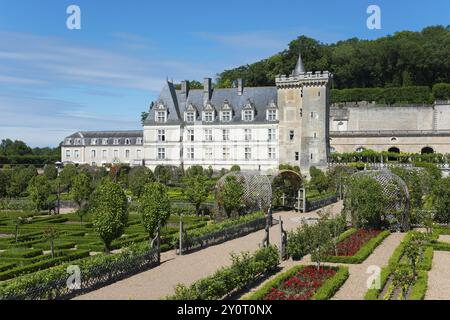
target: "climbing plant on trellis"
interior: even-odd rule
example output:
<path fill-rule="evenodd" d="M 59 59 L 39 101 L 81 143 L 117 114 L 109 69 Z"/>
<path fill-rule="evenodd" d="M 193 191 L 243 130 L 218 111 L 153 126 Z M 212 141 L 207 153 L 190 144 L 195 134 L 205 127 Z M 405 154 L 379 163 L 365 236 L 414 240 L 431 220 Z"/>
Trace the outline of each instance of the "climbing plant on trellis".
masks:
<path fill-rule="evenodd" d="M 410 197 L 407 185 L 400 177 L 388 170 L 374 171 L 368 170 L 358 172 L 352 175 L 350 179 L 357 179 L 364 176 L 372 178 L 380 184 L 384 194 L 388 198 L 386 210 L 388 216 L 398 217 L 398 221 L 399 225 L 402 230 L 410 230 Z"/>

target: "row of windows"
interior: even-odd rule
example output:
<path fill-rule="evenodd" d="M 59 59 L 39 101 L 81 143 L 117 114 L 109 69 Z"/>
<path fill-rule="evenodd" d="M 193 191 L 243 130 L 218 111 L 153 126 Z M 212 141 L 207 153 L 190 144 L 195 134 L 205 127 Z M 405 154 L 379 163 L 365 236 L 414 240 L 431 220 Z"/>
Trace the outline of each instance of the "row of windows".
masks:
<path fill-rule="evenodd" d="M 101 155 L 95 150 L 91 150 L 90 155 L 90 159 L 94 159 Z M 102 159 L 107 159 L 108 157 L 108 150 L 103 150 L 102 149 L 101 154 Z M 73 158 L 77 159 L 80 158 L 80 154 L 79 150 L 74 150 L 73 153 Z M 142 151 L 140 150 L 136 150 L 136 158 L 141 160 L 142 156 Z M 131 151 L 129 150 L 125 150 L 125 158 L 128 159 L 131 157 Z M 113 157 L 115 158 L 119 158 L 119 150 L 113 150 Z M 66 150 L 66 158 L 71 158 L 72 154 L 71 150 Z"/>
<path fill-rule="evenodd" d="M 107 138 L 97 139 L 99 138 L 92 138 L 90 142 L 91 145 L 108 145 L 109 139 Z M 84 145 L 85 141 L 84 139 L 78 138 L 74 139 L 68 138 L 66 141 L 66 145 L 73 145 L 71 144 L 78 145 Z M 118 145 L 122 142 L 122 138 L 114 138 L 113 141 L 113 145 Z M 127 145 L 131 145 L 132 143 L 131 139 L 127 138 L 125 139 L 124 140 L 124 144 Z M 142 143 L 142 138 L 136 138 L 136 145 L 141 145 Z"/>
<path fill-rule="evenodd" d="M 267 129 L 267 137 L 268 141 L 277 141 L 277 129 Z M 204 129 L 204 141 L 214 141 L 213 129 Z M 157 138 L 158 142 L 166 142 L 166 130 L 162 129 L 157 130 Z M 223 141 L 230 141 L 230 129 L 222 129 L 221 140 Z M 188 129 L 186 135 L 187 141 L 191 141 L 191 142 L 195 141 L 195 131 L 192 129 Z M 252 129 L 244 129 L 244 140 L 249 141 L 253 140 Z"/>
<path fill-rule="evenodd" d="M 204 151 L 204 158 L 208 160 L 214 160 L 213 148 L 202 148 Z M 195 159 L 196 152 L 194 147 L 187 147 L 186 150 L 186 155 L 187 159 L 191 160 Z M 157 156 L 158 160 L 166 160 L 166 148 L 162 147 L 158 148 Z M 222 147 L 222 160 L 230 160 L 230 147 Z M 268 159 L 275 160 L 276 158 L 276 148 L 270 146 L 267 150 Z M 252 155 L 252 148 L 247 146 L 244 150 L 244 156 L 245 160 L 252 160 L 253 156 Z"/>
<path fill-rule="evenodd" d="M 243 121 L 248 122 L 254 121 L 255 115 L 254 110 L 243 110 L 241 116 Z M 233 117 L 232 111 L 219 111 L 220 122 L 231 122 Z M 215 111 L 202 111 L 202 122 L 214 122 L 215 116 Z M 167 122 L 167 111 L 156 111 L 155 118 L 157 123 L 163 123 Z M 184 121 L 191 123 L 195 122 L 196 118 L 196 111 L 189 111 L 184 113 Z M 277 110 L 266 110 L 266 121 L 277 121 L 278 117 Z"/>

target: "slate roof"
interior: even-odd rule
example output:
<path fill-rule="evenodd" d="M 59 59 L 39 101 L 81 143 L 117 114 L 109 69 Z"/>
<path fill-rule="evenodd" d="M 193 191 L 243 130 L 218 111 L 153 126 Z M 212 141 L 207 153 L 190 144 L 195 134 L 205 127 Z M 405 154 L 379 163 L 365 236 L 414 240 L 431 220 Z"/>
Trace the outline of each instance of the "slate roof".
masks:
<path fill-rule="evenodd" d="M 74 144 L 76 138 L 82 139 L 85 141 L 80 145 L 92 145 L 90 140 L 98 139 L 96 146 L 102 146 L 113 145 L 122 146 L 129 145 L 124 142 L 128 139 L 130 140 L 130 145 L 142 145 L 142 142 L 138 144 L 136 139 L 141 138 L 141 142 L 143 139 L 143 130 L 133 130 L 131 131 L 80 131 L 73 134 L 69 136 L 64 139 L 63 146 L 78 146 Z M 102 143 L 103 139 L 108 139 L 108 143 L 106 145 Z M 67 139 L 72 139 L 72 144 L 67 144 Z M 119 143 L 114 145 L 114 139 L 119 139 Z"/>
<path fill-rule="evenodd" d="M 242 109 L 249 103 L 254 107 L 256 112 L 254 120 L 250 123 L 267 123 L 266 116 L 266 111 L 271 103 L 277 103 L 277 87 L 245 87 L 241 95 L 238 94 L 238 88 L 233 88 L 213 89 L 210 102 L 216 111 L 214 123 L 209 122 L 206 124 L 215 124 L 219 123 L 219 113 L 226 100 L 233 109 L 233 119 L 230 124 L 242 123 L 241 114 Z M 194 105 L 198 111 L 197 117 L 196 121 L 201 121 L 204 108 L 204 89 L 194 89 L 190 90 L 187 99 L 181 90 L 175 90 L 174 86 L 171 82 L 167 82 L 166 86 L 162 90 L 158 99 L 150 110 L 149 115 L 144 124 L 148 126 L 157 125 L 161 125 L 155 121 L 155 111 L 159 103 L 163 103 L 168 112 L 167 122 L 163 125 L 180 124 L 184 119 L 184 113 L 190 104 Z"/>

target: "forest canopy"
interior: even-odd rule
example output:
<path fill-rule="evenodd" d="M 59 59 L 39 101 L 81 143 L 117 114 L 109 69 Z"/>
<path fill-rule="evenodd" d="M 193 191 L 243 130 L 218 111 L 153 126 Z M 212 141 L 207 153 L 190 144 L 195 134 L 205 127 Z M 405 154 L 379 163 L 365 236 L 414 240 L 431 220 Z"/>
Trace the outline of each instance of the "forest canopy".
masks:
<path fill-rule="evenodd" d="M 218 75 L 216 87 L 231 87 L 235 79 L 242 78 L 247 86 L 269 86 L 274 85 L 275 77 L 282 74 L 289 75 L 294 68 L 300 51 L 307 71 L 317 71 L 328 70 L 334 74 L 333 88 L 337 89 L 358 88 L 374 88 L 424 86 L 431 87 L 437 83 L 450 83 L 450 26 L 430 26 L 418 32 L 404 31 L 374 40 L 362 40 L 354 38 L 332 44 L 325 44 L 305 36 L 301 36 L 290 43 L 287 49 L 264 60 L 248 65 L 244 65 L 234 69 L 226 70 Z"/>

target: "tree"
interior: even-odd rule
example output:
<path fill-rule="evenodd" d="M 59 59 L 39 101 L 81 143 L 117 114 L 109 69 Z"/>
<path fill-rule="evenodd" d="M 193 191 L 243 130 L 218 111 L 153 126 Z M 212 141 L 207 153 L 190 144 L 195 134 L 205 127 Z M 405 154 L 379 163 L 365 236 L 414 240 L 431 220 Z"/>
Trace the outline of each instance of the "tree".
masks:
<path fill-rule="evenodd" d="M 62 185 L 69 189 L 69 191 L 72 185 L 72 180 L 77 174 L 77 169 L 75 165 L 71 164 L 67 164 L 63 169 L 60 174 L 59 177 Z"/>
<path fill-rule="evenodd" d="M 185 175 L 188 177 L 198 176 L 200 175 L 204 175 L 204 170 L 202 166 L 198 165 L 194 165 L 194 166 L 189 167 L 186 171 Z"/>
<path fill-rule="evenodd" d="M 241 170 L 241 169 L 239 165 L 233 165 L 230 170 L 232 172 L 240 172 Z"/>
<path fill-rule="evenodd" d="M 159 182 L 166 185 L 168 184 L 172 177 L 171 171 L 169 167 L 160 165 L 157 165 L 154 171 L 155 180 Z"/>
<path fill-rule="evenodd" d="M 78 214 L 80 217 L 80 223 L 82 223 L 82 219 L 84 214 L 86 213 L 90 198 L 93 190 L 90 177 L 86 173 L 81 173 L 74 177 L 72 181 L 72 188 L 70 192 L 71 197 L 74 202 L 78 205 Z"/>
<path fill-rule="evenodd" d="M 243 203 L 243 199 L 244 191 L 242 184 L 239 182 L 235 176 L 227 176 L 224 183 L 219 196 L 226 214 L 228 218 L 241 207 Z"/>
<path fill-rule="evenodd" d="M 370 177 L 359 177 L 356 179 L 351 179 L 347 187 L 347 192 L 345 204 L 345 209 L 351 214 L 353 225 L 360 228 L 373 228 L 377 229 L 381 228 L 385 216 L 388 200 L 384 193 L 380 184 L 374 179 Z"/>
<path fill-rule="evenodd" d="M 310 168 L 310 174 L 311 178 L 310 183 L 310 188 L 319 191 L 319 193 L 322 193 L 328 190 L 329 186 L 329 182 L 326 176 L 323 171 L 320 170 L 313 166 L 311 167 Z"/>
<path fill-rule="evenodd" d="M 450 223 L 450 177 L 447 177 L 438 181 L 434 188 L 432 193 L 433 205 L 436 211 L 435 217 L 434 217 L 437 222 L 444 223 Z"/>
<path fill-rule="evenodd" d="M 183 193 L 186 198 L 190 203 L 194 205 L 197 215 L 199 215 L 200 211 L 201 204 L 207 200 L 209 193 L 209 188 L 208 181 L 206 177 L 202 175 L 195 175 L 193 176 L 189 176 L 185 177 L 184 182 L 184 186 Z"/>
<path fill-rule="evenodd" d="M 44 236 L 50 243 L 50 245 L 51 255 L 53 259 L 55 256 L 54 244 L 54 240 L 58 237 L 58 233 L 57 232 L 53 227 L 50 227 L 44 230 Z"/>
<path fill-rule="evenodd" d="M 58 175 L 58 169 L 53 165 L 46 165 L 44 168 L 44 175 L 48 178 L 46 179 L 52 180 L 56 179 Z"/>
<path fill-rule="evenodd" d="M 0 171 L 0 198 L 6 197 L 9 183 L 10 177 L 9 171 L 1 170 Z"/>
<path fill-rule="evenodd" d="M 28 192 L 33 203 L 34 203 L 36 211 L 38 212 L 44 209 L 48 209 L 49 205 L 49 199 L 52 192 L 52 187 L 46 176 L 37 176 L 32 178 L 28 187 Z"/>
<path fill-rule="evenodd" d="M 139 200 L 139 212 L 142 224 L 149 235 L 149 242 L 150 244 L 155 235 L 156 230 L 159 225 L 164 226 L 170 216 L 171 206 L 166 187 L 162 183 L 155 182 L 146 185 Z"/>
<path fill-rule="evenodd" d="M 320 218 L 317 224 L 313 225 L 309 225 L 307 222 L 302 222 L 302 227 L 305 233 L 305 239 L 307 239 L 307 252 L 311 252 L 311 260 L 317 264 L 318 271 L 325 256 L 329 255 L 330 251 L 333 247 L 332 238 L 332 234 L 328 225 L 326 218 Z"/>
<path fill-rule="evenodd" d="M 94 229 L 99 235 L 104 244 L 106 253 L 109 253 L 111 249 L 111 244 L 114 239 L 116 239 L 122 235 L 127 224 L 128 218 L 128 200 L 122 188 L 117 184 L 107 180 L 106 180 L 101 184 L 99 185 L 93 194 L 91 200 L 91 210 L 93 217 L 93 225 Z"/>
<path fill-rule="evenodd" d="M 155 179 L 152 171 L 146 167 L 136 167 L 131 169 L 128 175 L 128 182 L 129 188 L 135 197 L 140 197 L 143 191 L 145 186 L 149 183 L 154 182 Z"/>
<path fill-rule="evenodd" d="M 28 186 L 33 177 L 37 176 L 37 171 L 35 167 L 31 165 L 27 167 L 20 166 L 13 169 L 11 175 L 11 179 L 7 191 L 8 196 L 13 197 L 17 197 L 24 196 Z"/>
<path fill-rule="evenodd" d="M 149 115 L 149 112 L 141 112 L 141 123 L 143 126 L 145 122 Z"/>

